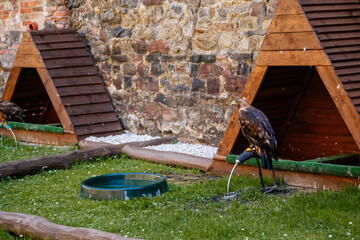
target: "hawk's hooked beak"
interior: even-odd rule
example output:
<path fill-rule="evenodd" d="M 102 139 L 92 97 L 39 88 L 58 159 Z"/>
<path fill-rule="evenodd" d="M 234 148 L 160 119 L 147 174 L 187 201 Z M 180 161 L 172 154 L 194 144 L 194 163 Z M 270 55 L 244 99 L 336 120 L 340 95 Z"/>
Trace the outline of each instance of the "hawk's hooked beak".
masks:
<path fill-rule="evenodd" d="M 232 101 L 230 104 L 233 106 L 237 105 L 237 102 L 236 101 Z"/>

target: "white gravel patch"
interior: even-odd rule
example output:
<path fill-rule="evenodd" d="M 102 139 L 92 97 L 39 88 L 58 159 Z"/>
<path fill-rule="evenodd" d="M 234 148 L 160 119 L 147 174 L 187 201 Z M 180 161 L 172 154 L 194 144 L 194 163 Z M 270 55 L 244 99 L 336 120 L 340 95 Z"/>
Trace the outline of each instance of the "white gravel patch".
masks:
<path fill-rule="evenodd" d="M 162 151 L 168 151 L 182 153 L 208 158 L 212 158 L 217 152 L 217 148 L 212 146 L 197 144 L 192 144 L 180 142 L 174 144 L 164 144 L 156 146 L 149 146 L 145 148 L 152 149 Z M 137 141 L 146 141 L 159 138 L 161 137 L 155 137 L 148 135 L 139 135 L 135 134 L 125 131 L 125 133 L 120 135 L 116 135 L 103 137 L 97 137 L 91 136 L 85 139 L 86 141 L 101 142 L 103 143 L 118 144 Z"/>
<path fill-rule="evenodd" d="M 148 146 L 145 148 L 152 149 L 162 151 L 168 151 L 182 153 L 208 158 L 213 158 L 217 151 L 217 148 L 212 146 L 196 144 L 191 144 L 179 142 L 175 144 L 164 144 L 156 146 Z"/>
<path fill-rule="evenodd" d="M 148 141 L 154 139 L 161 138 L 159 137 L 155 137 L 148 135 L 139 135 L 131 133 L 127 131 L 124 132 L 126 133 L 119 135 L 114 135 L 103 137 L 97 137 L 91 136 L 86 138 L 85 140 L 88 141 L 98 142 L 114 144 L 120 144 L 129 142 L 140 141 Z"/>

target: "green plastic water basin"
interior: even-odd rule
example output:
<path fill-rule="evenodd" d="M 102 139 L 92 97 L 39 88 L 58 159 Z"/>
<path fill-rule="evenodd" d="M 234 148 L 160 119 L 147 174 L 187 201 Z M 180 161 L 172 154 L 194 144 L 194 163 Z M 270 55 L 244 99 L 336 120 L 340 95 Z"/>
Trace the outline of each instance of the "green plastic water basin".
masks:
<path fill-rule="evenodd" d="M 137 197 L 146 196 L 151 197 L 156 196 L 160 196 L 169 190 L 169 188 L 165 177 L 160 175 L 148 173 L 117 173 L 113 174 L 102 175 L 90 178 L 89 178 L 81 182 L 79 196 L 83 198 L 87 198 L 95 200 L 126 200 Z"/>

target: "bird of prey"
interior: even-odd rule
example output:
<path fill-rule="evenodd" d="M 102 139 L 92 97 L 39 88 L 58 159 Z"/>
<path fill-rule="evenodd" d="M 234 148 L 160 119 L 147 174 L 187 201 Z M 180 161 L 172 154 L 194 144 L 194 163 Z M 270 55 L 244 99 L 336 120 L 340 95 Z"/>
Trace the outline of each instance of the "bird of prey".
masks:
<path fill-rule="evenodd" d="M 278 160 L 277 153 L 277 142 L 275 138 L 275 134 L 270 123 L 268 119 L 262 111 L 250 105 L 243 99 L 237 99 L 231 103 L 238 106 L 238 118 L 242 134 L 250 144 L 249 148 L 245 151 L 252 151 L 256 158 L 257 163 L 259 170 L 259 174 L 262 186 L 264 190 L 268 192 L 273 190 L 277 188 L 276 183 L 275 175 L 272 163 L 272 159 Z M 264 169 L 272 170 L 274 181 L 274 186 L 270 188 L 265 188 L 262 177 L 261 168 L 259 161 L 259 158 L 261 158 L 261 164 Z"/>
<path fill-rule="evenodd" d="M 4 100 L 0 100 L 0 111 L 2 114 L 5 121 L 7 121 L 11 119 L 17 118 L 24 122 L 23 117 L 25 117 L 25 115 L 22 109 L 20 108 L 14 103 Z"/>

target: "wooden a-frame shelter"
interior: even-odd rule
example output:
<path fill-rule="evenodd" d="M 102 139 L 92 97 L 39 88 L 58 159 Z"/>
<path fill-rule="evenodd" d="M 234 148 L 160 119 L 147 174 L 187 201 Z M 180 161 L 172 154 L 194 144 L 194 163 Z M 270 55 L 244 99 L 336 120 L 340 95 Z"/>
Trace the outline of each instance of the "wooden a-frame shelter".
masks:
<path fill-rule="evenodd" d="M 1 99 L 14 102 L 26 113 L 25 124 L 16 123 L 13 129 L 18 139 L 32 142 L 59 145 L 70 145 L 89 136 L 102 136 L 122 133 L 123 129 L 121 122 L 114 109 L 113 105 L 87 47 L 75 29 L 66 29 L 64 30 L 48 30 L 28 31 L 24 33 Z"/>
<path fill-rule="evenodd" d="M 300 161 L 345 153 L 360 153 L 360 2 L 356 0 L 281 0 L 265 37 L 251 73 L 240 97 L 244 97 L 253 106 L 260 109 L 266 114 L 274 129 L 278 143 L 278 154 L 280 158 Z M 227 155 L 240 153 L 249 145 L 241 133 L 236 110 L 231 118 L 214 159 L 213 168 L 221 169 Z"/>

